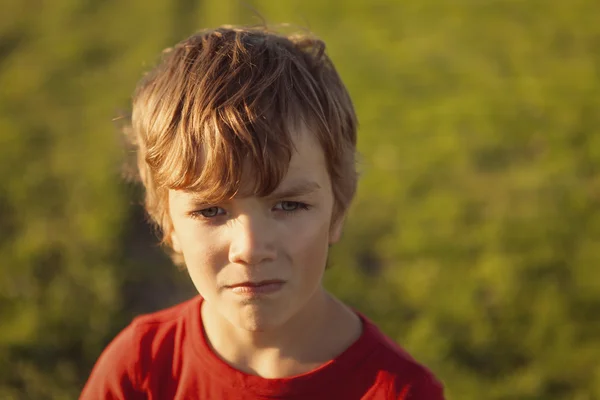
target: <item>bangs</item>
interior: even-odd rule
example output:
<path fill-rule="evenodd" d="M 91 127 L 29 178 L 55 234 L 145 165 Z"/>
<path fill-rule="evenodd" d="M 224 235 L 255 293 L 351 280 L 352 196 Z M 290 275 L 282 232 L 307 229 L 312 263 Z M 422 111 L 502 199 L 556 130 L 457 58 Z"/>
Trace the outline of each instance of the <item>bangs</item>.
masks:
<path fill-rule="evenodd" d="M 294 137 L 300 132 L 298 122 L 268 124 L 267 121 L 278 121 L 271 114 L 242 127 L 242 116 L 229 112 L 233 115 L 215 115 L 207 125 L 203 126 L 198 135 L 189 135 L 177 134 L 169 152 L 164 154 L 165 158 L 157 170 L 156 177 L 160 185 L 171 189 L 193 192 L 208 203 L 217 203 L 236 197 L 257 196 L 262 197 L 271 194 L 280 184 L 287 172 L 294 149 Z M 188 140 L 199 135 L 201 140 Z"/>

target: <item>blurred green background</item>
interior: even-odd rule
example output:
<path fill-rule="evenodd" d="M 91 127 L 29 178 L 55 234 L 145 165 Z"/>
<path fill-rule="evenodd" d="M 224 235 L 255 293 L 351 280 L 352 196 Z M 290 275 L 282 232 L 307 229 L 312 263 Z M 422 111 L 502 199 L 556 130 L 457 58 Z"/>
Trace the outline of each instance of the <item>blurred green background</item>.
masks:
<path fill-rule="evenodd" d="M 600 399 L 600 23 L 600 3 L 596 0 L 300 0 L 288 1 L 128 0 L 1 0 L 0 27 L 0 399 L 75 399 L 105 344 L 137 314 L 164 308 L 196 293 L 185 272 L 178 271 L 161 251 L 140 207 L 141 189 L 123 181 L 121 164 L 127 155 L 121 143 L 119 115 L 126 114 L 136 81 L 155 62 L 160 51 L 201 28 L 227 24 L 259 23 L 253 8 L 272 23 L 288 22 L 309 28 L 327 42 L 329 51 L 352 95 L 359 115 L 362 180 L 342 242 L 335 249 L 325 283 L 333 292 L 377 322 L 384 331 L 434 371 L 445 384 L 448 399 Z"/>

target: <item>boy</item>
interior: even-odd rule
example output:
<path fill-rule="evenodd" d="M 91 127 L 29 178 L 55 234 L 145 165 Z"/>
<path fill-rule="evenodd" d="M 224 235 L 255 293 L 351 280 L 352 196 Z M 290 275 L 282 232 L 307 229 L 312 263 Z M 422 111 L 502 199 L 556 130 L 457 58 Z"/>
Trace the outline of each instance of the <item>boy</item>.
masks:
<path fill-rule="evenodd" d="M 442 400 L 442 387 L 428 371 L 383 335 L 368 319 L 347 307 L 325 291 L 321 284 L 329 247 L 339 239 L 347 210 L 356 190 L 357 175 L 355 170 L 356 118 L 350 97 L 324 50 L 325 43 L 308 35 L 281 36 L 263 28 L 222 28 L 197 33 L 166 52 L 161 63 L 141 81 L 133 99 L 132 132 L 137 151 L 140 176 L 146 190 L 146 209 L 163 234 L 163 242 L 172 252 L 175 261 L 185 265 L 200 295 L 176 307 L 134 319 L 102 353 L 83 391 L 81 399 L 391 399 Z"/>

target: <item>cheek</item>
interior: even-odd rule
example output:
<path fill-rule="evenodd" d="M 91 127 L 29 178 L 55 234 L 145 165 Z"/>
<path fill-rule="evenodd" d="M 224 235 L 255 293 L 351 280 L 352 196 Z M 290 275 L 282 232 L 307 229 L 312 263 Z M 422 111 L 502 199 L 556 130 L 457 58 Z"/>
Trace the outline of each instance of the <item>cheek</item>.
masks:
<path fill-rule="evenodd" d="M 321 219 L 317 218 L 316 219 L 303 221 L 302 225 L 290 231 L 286 240 L 288 249 L 293 255 L 296 260 L 302 260 L 302 264 L 308 267 L 312 267 L 319 269 L 325 265 L 328 251 L 329 224 L 326 218 Z"/>
<path fill-rule="evenodd" d="M 207 288 L 214 286 L 218 272 L 222 269 L 226 262 L 226 258 L 223 254 L 218 245 L 218 236 L 213 233 L 209 235 L 205 231 L 194 224 L 188 224 L 184 223 L 177 227 L 177 236 L 188 272 L 195 285 L 201 292 Z"/>
<path fill-rule="evenodd" d="M 205 270 L 211 270 L 218 271 L 220 265 L 223 265 L 219 261 L 225 257 L 222 248 L 218 243 L 218 238 L 216 238 L 214 234 L 210 235 L 202 234 L 195 234 L 187 237 L 182 242 L 182 249 L 188 268 L 199 268 Z"/>
<path fill-rule="evenodd" d="M 198 293 L 206 299 L 212 299 L 217 295 L 217 291 L 219 280 L 219 275 L 221 271 L 226 264 L 223 260 L 221 253 L 215 251 L 208 247 L 199 245 L 192 249 L 188 249 L 183 253 L 187 271 Z"/>

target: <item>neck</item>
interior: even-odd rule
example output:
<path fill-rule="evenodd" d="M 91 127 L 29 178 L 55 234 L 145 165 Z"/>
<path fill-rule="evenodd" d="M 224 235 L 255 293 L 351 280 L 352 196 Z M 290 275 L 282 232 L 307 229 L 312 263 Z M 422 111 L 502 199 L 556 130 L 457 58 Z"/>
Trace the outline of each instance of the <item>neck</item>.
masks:
<path fill-rule="evenodd" d="M 281 378 L 301 374 L 314 369 L 339 355 L 359 337 L 362 329 L 360 321 L 356 314 L 323 290 L 318 290 L 305 307 L 282 325 L 272 329 L 261 331 L 251 331 L 235 326 L 204 302 L 202 309 L 202 317 L 207 340 L 213 351 L 225 361 L 240 371 L 269 378 Z"/>

